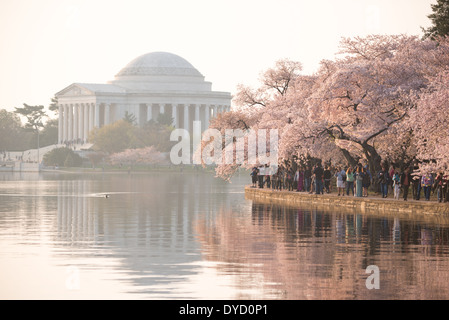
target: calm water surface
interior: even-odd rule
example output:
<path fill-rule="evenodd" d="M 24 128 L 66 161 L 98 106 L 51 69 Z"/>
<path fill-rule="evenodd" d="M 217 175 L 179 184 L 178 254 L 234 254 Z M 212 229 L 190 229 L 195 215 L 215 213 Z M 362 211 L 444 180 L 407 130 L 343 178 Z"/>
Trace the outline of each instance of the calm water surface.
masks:
<path fill-rule="evenodd" d="M 243 187 L 250 182 L 248 175 L 238 176 L 229 184 L 208 174 L 183 173 L 65 175 L 61 174 L 22 174 L 0 173 L 0 299 L 449 299 L 449 224 L 445 219 L 424 221 L 362 215 L 352 212 L 329 212 L 256 203 L 245 199 Z M 368 275 L 365 271 L 371 264 L 379 267 L 380 289 L 367 290 L 365 283 Z"/>

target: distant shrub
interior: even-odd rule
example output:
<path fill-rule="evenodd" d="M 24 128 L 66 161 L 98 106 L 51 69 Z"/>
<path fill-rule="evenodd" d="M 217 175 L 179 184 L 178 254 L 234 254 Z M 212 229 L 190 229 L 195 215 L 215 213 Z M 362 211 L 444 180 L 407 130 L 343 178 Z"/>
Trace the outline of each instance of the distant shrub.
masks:
<path fill-rule="evenodd" d="M 73 167 L 78 167 L 82 165 L 82 158 L 72 150 L 68 148 L 62 147 L 64 148 L 57 148 L 50 151 L 45 154 L 43 158 L 43 164 L 46 166 L 50 166 Z"/>

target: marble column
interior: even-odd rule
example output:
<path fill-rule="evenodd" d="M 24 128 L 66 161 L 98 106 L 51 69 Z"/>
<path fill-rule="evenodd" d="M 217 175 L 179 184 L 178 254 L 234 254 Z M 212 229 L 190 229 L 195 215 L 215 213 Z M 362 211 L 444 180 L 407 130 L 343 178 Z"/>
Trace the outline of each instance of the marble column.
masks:
<path fill-rule="evenodd" d="M 161 113 L 159 114 L 164 114 L 165 112 L 165 104 L 161 104 L 159 105 L 160 107 L 159 112 Z"/>
<path fill-rule="evenodd" d="M 177 111 L 177 106 L 176 104 L 172 104 L 172 113 L 173 123 L 172 125 L 176 128 L 178 128 L 179 127 L 177 122 L 178 118 Z"/>
<path fill-rule="evenodd" d="M 68 129 L 67 140 L 70 141 L 73 139 L 73 106 L 71 105 L 69 105 L 68 110 Z"/>
<path fill-rule="evenodd" d="M 147 104 L 147 121 L 149 121 L 153 119 L 153 105 L 151 104 Z"/>
<path fill-rule="evenodd" d="M 63 122 L 63 141 L 64 143 L 67 142 L 68 138 L 68 113 L 69 109 L 68 105 L 64 105 L 63 108 L 64 115 Z"/>
<path fill-rule="evenodd" d="M 95 125 L 95 105 L 94 103 L 90 103 L 89 106 L 89 115 L 90 113 L 89 120 L 89 131 L 93 130 L 93 129 Z"/>
<path fill-rule="evenodd" d="M 209 126 L 210 116 L 210 107 L 209 105 L 205 105 L 204 118 L 204 124 L 203 129 L 204 127 L 203 131 L 207 130 Z"/>
<path fill-rule="evenodd" d="M 111 109 L 110 111 L 111 105 L 109 104 L 105 104 L 104 111 L 104 125 L 106 125 L 110 124 L 110 113 Z"/>
<path fill-rule="evenodd" d="M 78 104 L 74 104 L 73 107 L 73 127 L 72 140 L 76 140 L 78 137 Z"/>
<path fill-rule="evenodd" d="M 94 112 L 95 110 L 95 121 L 94 123 L 95 127 L 100 128 L 100 108 L 101 104 L 97 103 L 96 103 L 94 107 L 95 108 Z"/>
<path fill-rule="evenodd" d="M 189 105 L 185 104 L 184 107 L 184 129 L 188 131 L 189 131 Z"/>
<path fill-rule="evenodd" d="M 83 140 L 84 138 L 84 129 L 83 127 L 84 121 L 83 104 L 79 104 L 78 107 L 78 139 Z"/>
<path fill-rule="evenodd" d="M 192 123 L 192 133 L 191 137 L 193 138 L 193 148 L 194 152 L 196 151 L 200 143 L 201 139 L 201 137 L 202 125 L 200 117 L 200 105 L 195 103 L 194 108 L 195 106 L 194 112 L 195 110 L 194 116 L 194 120 Z"/>
<path fill-rule="evenodd" d="M 83 123 L 84 132 L 83 137 L 85 143 L 88 139 L 89 127 L 89 114 L 90 116 L 89 105 L 87 104 L 83 104 L 84 121 L 83 122 Z"/>
<path fill-rule="evenodd" d="M 63 141 L 63 133 L 62 135 L 63 129 L 63 116 L 64 116 L 63 112 L 63 108 L 60 104 L 58 107 L 59 112 L 58 123 L 58 139 L 57 143 L 60 144 L 61 144 L 61 141 Z"/>
<path fill-rule="evenodd" d="M 200 121 L 200 115 L 199 111 L 200 109 L 200 105 L 196 104 L 195 107 L 195 114 L 194 121 Z"/>

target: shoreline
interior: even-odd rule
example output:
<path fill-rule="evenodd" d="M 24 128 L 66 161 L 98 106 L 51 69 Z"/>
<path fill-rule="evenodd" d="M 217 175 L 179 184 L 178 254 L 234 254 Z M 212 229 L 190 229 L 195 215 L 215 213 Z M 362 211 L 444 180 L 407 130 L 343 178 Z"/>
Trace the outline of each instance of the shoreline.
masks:
<path fill-rule="evenodd" d="M 264 188 L 254 188 L 250 186 L 245 186 L 245 197 L 246 199 L 267 204 L 278 204 L 290 206 L 337 211 L 339 210 L 352 211 L 362 214 L 386 215 L 392 217 L 412 218 L 413 219 L 431 217 L 449 224 L 449 203 L 441 203 L 433 201 L 417 200 L 411 199 L 405 202 L 403 199 L 397 200 L 393 198 L 384 198 L 373 196 L 364 197 L 344 196 L 339 196 L 335 193 L 319 195 L 293 191 L 281 191 Z"/>

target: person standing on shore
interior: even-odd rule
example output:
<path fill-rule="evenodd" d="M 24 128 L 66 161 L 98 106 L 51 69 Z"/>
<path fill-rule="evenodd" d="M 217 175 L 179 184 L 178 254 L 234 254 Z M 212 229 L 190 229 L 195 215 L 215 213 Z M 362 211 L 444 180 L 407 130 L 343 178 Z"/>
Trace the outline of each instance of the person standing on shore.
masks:
<path fill-rule="evenodd" d="M 348 197 L 349 195 L 349 190 L 351 190 L 353 196 L 355 195 L 354 192 L 354 173 L 351 166 L 349 166 L 346 172 L 346 193 Z"/>
<path fill-rule="evenodd" d="M 428 201 L 430 200 L 430 196 L 431 190 L 433 183 L 433 178 L 431 174 L 427 173 L 423 175 L 421 179 L 421 187 L 423 188 L 426 201 Z"/>
<path fill-rule="evenodd" d="M 358 165 L 355 176 L 356 190 L 356 196 L 358 197 L 362 197 L 363 195 L 363 188 L 362 184 L 363 180 L 363 176 L 362 167 Z"/>
<path fill-rule="evenodd" d="M 400 178 L 398 170 L 395 170 L 395 172 L 392 179 L 393 181 L 394 194 L 394 198 L 397 200 L 399 200 L 400 190 Z"/>
<path fill-rule="evenodd" d="M 310 189 L 309 194 L 314 194 L 312 193 L 316 192 L 316 179 L 314 174 L 313 173 L 316 167 L 316 165 L 312 167 L 311 172 L 311 177 L 310 181 L 311 181 L 310 185 Z"/>
<path fill-rule="evenodd" d="M 402 187 L 403 191 L 403 197 L 404 201 L 408 201 L 407 200 L 409 189 L 409 187 L 412 182 L 412 178 L 409 167 L 406 167 L 405 171 L 402 173 L 400 183 Z"/>
<path fill-rule="evenodd" d="M 293 170 L 292 168 L 288 167 L 286 171 L 286 186 L 285 188 L 289 190 L 287 191 L 293 191 L 293 184 L 294 174 L 292 170 Z"/>
<path fill-rule="evenodd" d="M 255 188 L 258 180 L 258 176 L 257 178 L 258 172 L 256 171 L 258 171 L 257 167 L 253 167 L 250 176 L 251 174 L 252 180 L 252 187 Z"/>
<path fill-rule="evenodd" d="M 391 187 L 393 193 L 394 195 L 394 184 L 393 177 L 395 173 L 395 169 L 393 165 L 391 165 L 388 171 L 389 179 L 389 184 Z"/>
<path fill-rule="evenodd" d="M 327 193 L 329 193 L 331 192 L 331 188 L 330 183 L 332 176 L 329 166 L 326 166 L 324 171 L 323 174 L 324 183 L 324 187 Z"/>
<path fill-rule="evenodd" d="M 299 167 L 296 172 L 295 174 L 295 178 L 296 182 L 297 191 L 300 192 L 304 190 L 304 185 L 303 181 L 304 179 L 304 175 L 302 170 L 303 169 Z"/>
<path fill-rule="evenodd" d="M 271 186 L 272 190 L 275 190 L 277 187 L 278 171 L 277 169 L 275 172 L 272 172 L 271 179 Z"/>
<path fill-rule="evenodd" d="M 387 198 L 388 193 L 389 175 L 388 171 L 385 166 L 383 166 L 381 171 L 378 174 L 378 178 L 380 185 L 381 190 L 382 198 Z"/>
<path fill-rule="evenodd" d="M 322 194 L 323 192 L 323 169 L 319 163 L 318 163 L 316 167 L 313 172 L 315 179 L 315 184 L 316 194 Z"/>
<path fill-rule="evenodd" d="M 259 166 L 258 171 L 258 176 L 259 188 L 263 188 L 264 186 L 264 178 L 265 174 L 264 170 L 264 166 Z"/>
<path fill-rule="evenodd" d="M 447 176 L 444 176 L 443 172 L 440 172 L 435 179 L 434 186 L 434 190 L 437 190 L 437 198 L 438 202 L 445 202 L 447 201 L 445 196 L 446 192 L 447 184 Z"/>
<path fill-rule="evenodd" d="M 277 173 L 277 184 L 276 189 L 280 190 L 281 191 L 284 184 L 284 167 L 282 166 L 280 166 Z"/>
<path fill-rule="evenodd" d="M 339 168 L 335 174 L 335 176 L 337 179 L 337 184 L 338 196 L 344 196 L 345 190 L 346 173 L 343 169 Z"/>
<path fill-rule="evenodd" d="M 304 172 L 304 183 L 305 191 L 308 192 L 312 190 L 310 190 L 311 186 L 311 177 L 312 175 L 311 170 L 309 166 L 306 166 L 306 168 Z"/>
<path fill-rule="evenodd" d="M 271 187 L 271 178 L 272 172 L 271 174 L 272 168 L 272 167 L 267 165 L 266 163 L 265 168 L 265 180 L 264 184 L 265 183 L 268 189 L 269 188 Z"/>
<path fill-rule="evenodd" d="M 368 189 L 371 184 L 371 177 L 369 173 L 367 168 L 365 167 L 362 168 L 363 176 L 362 186 L 363 188 L 363 195 L 364 197 L 368 197 Z"/>
<path fill-rule="evenodd" d="M 443 185 L 442 192 L 443 202 L 445 203 L 449 201 L 449 174 L 446 173 L 443 177 Z"/>

